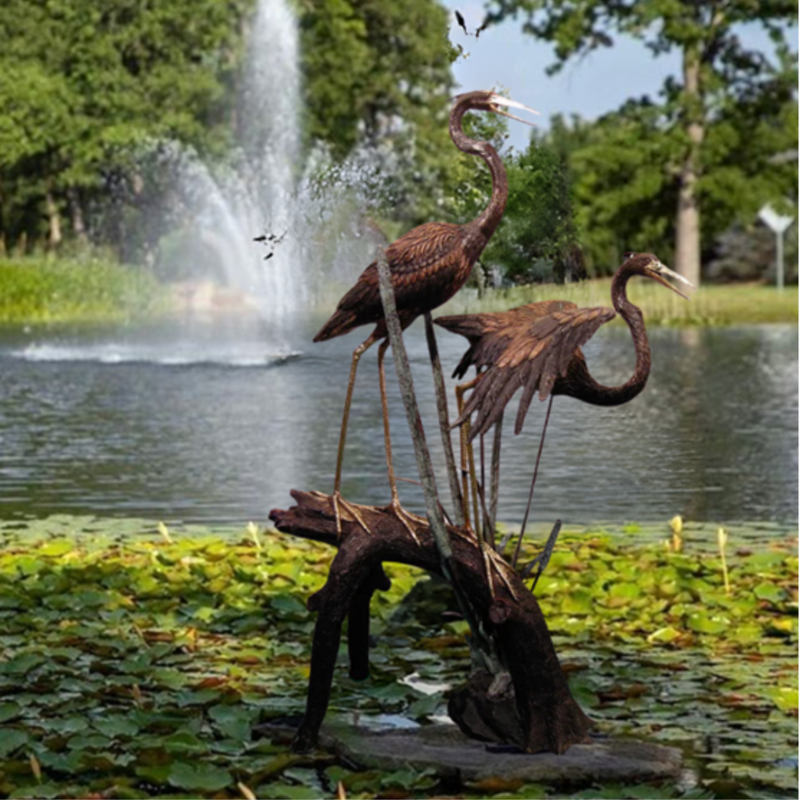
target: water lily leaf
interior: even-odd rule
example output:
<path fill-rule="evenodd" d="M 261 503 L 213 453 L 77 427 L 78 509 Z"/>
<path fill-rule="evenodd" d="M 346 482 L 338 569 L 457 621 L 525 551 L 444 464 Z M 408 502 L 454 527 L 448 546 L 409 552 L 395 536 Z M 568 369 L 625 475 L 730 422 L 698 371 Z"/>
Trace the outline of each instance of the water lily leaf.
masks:
<path fill-rule="evenodd" d="M 791 711 L 797 711 L 798 707 L 798 689 L 786 687 L 777 687 L 767 692 L 779 710 L 786 712 Z"/>
<path fill-rule="evenodd" d="M 19 716 L 22 712 L 22 708 L 17 702 L 6 702 L 4 703 L 0 703 L 0 723 L 11 721 Z"/>
<path fill-rule="evenodd" d="M 212 706 L 208 711 L 209 716 L 214 722 L 217 729 L 224 735 L 240 742 L 249 740 L 251 736 L 251 730 L 253 719 L 248 707 L 240 705 L 221 705 Z"/>
<path fill-rule="evenodd" d="M 48 543 L 38 549 L 38 554 L 41 556 L 58 558 L 63 556 L 75 549 L 75 543 L 67 539 L 58 539 Z"/>
<path fill-rule="evenodd" d="M 29 741 L 29 737 L 27 733 L 21 730 L 8 728 L 0 728 L 0 757 L 4 757 L 9 755 Z"/>
<path fill-rule="evenodd" d="M 173 753 L 191 754 L 196 753 L 205 753 L 208 749 L 208 745 L 200 740 L 197 736 L 187 731 L 178 731 L 169 736 L 165 737 L 161 740 L 161 744 L 166 752 Z"/>
<path fill-rule="evenodd" d="M 719 634 L 727 630 L 730 626 L 730 621 L 723 617 L 710 617 L 703 613 L 695 613 L 690 615 L 687 621 L 688 627 L 695 632 L 707 634 Z"/>
<path fill-rule="evenodd" d="M 304 603 L 295 596 L 288 594 L 280 594 L 270 599 L 270 605 L 272 609 L 282 614 L 293 614 L 306 616 L 308 612 Z"/>
<path fill-rule="evenodd" d="M 677 630 L 671 626 L 667 626 L 658 629 L 646 637 L 649 643 L 660 642 L 669 643 L 679 638 L 682 634 Z"/>
<path fill-rule="evenodd" d="M 182 762 L 175 762 L 171 767 L 168 774 L 168 782 L 173 786 L 191 791 L 207 791 L 212 792 L 219 791 L 230 785 L 233 779 L 229 772 L 213 765 L 201 763 L 193 764 Z"/>
<path fill-rule="evenodd" d="M 49 723 L 49 727 L 55 732 L 67 735 L 75 734 L 85 731 L 89 726 L 89 722 L 84 716 L 79 717 L 67 717 L 53 720 Z"/>
<path fill-rule="evenodd" d="M 9 800 L 21 800 L 29 798 L 36 800 L 40 798 L 43 800 L 49 800 L 61 796 L 79 796 L 70 792 L 65 794 L 66 787 L 62 784 L 49 782 L 47 783 L 38 783 L 34 786 L 22 787 L 16 789 L 8 794 Z"/>
<path fill-rule="evenodd" d="M 282 783 L 272 783 L 257 787 L 256 793 L 260 796 L 274 798 L 277 800 L 317 800 L 320 795 L 319 790 L 307 786 Z"/>
<path fill-rule="evenodd" d="M 773 583 L 763 582 L 754 587 L 753 592 L 759 600 L 764 600 L 776 605 L 782 602 L 786 597 L 786 592 L 780 587 Z"/>
<path fill-rule="evenodd" d="M 590 591 L 583 589 L 577 589 L 565 597 L 561 604 L 561 612 L 570 615 L 582 615 L 591 613 L 594 605 L 594 597 Z"/>

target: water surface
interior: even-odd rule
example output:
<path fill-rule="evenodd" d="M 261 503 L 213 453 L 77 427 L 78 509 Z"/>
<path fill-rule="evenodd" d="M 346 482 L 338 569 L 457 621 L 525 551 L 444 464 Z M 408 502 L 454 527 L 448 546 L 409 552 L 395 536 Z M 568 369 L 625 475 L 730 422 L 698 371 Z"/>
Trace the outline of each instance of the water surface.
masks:
<path fill-rule="evenodd" d="M 326 343 L 311 345 L 314 328 L 310 323 L 291 342 L 268 343 L 254 330 L 245 335 L 204 327 L 187 332 L 33 334 L 0 333 L 0 515 L 5 518 L 66 513 L 145 517 L 188 522 L 265 522 L 270 508 L 290 505 L 290 488 L 331 490 L 351 350 L 367 335 L 366 329 Z M 696 521 L 763 520 L 791 521 L 797 519 L 797 327 L 770 327 L 652 330 L 653 369 L 646 390 L 628 405 L 614 409 L 593 408 L 564 397 L 556 398 L 542 458 L 532 519 L 573 523 L 665 519 L 679 513 Z M 344 494 L 359 503 L 388 502 L 375 349 L 361 361 L 344 470 Z M 546 405 L 534 401 L 521 436 L 505 428 L 500 519 L 519 524 L 532 472 Z M 585 349 L 590 367 L 599 380 L 611 384 L 628 379 L 635 356 L 626 328 L 605 327 Z M 433 395 L 423 330 L 417 323 L 406 337 L 433 458 L 441 462 L 441 448 L 433 414 Z M 416 479 L 413 451 L 389 357 L 390 400 L 397 475 Z M 446 372 L 452 369 L 464 350 L 463 339 L 441 331 L 439 340 Z M 403 501 L 412 508 L 423 508 L 420 488 L 402 483 Z M 448 499 L 445 476 L 438 475 L 443 496 Z"/>

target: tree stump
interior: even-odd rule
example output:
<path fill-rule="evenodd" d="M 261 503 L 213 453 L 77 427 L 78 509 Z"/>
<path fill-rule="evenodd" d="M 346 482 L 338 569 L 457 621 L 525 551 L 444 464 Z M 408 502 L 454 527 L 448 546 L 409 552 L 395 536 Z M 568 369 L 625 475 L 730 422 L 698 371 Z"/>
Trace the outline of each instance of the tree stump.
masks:
<path fill-rule="evenodd" d="M 447 529 L 452 547 L 451 571 L 459 588 L 469 596 L 472 609 L 495 646 L 501 667 L 495 674 L 477 667 L 466 684 L 451 695 L 447 710 L 465 734 L 476 739 L 513 745 L 528 753 L 544 751 L 563 753 L 573 744 L 585 742 L 591 723 L 571 695 L 537 601 L 510 566 L 497 553 L 491 553 L 493 594 L 489 589 L 484 558 L 473 532 L 449 525 Z M 415 531 L 417 542 L 389 508 L 357 506 L 370 532 L 366 532 L 357 522 L 342 517 L 342 535 L 338 542 L 332 499 L 323 493 L 291 491 L 297 505 L 288 510 L 272 510 L 269 517 L 280 531 L 338 547 L 325 586 L 309 598 L 307 608 L 318 613 L 313 639 L 306 713 L 292 745 L 297 753 L 314 749 L 328 705 L 344 619 L 350 617 L 348 645 L 351 677 L 361 679 L 368 676 L 369 603 L 374 590 L 388 588 L 389 582 L 381 564 L 398 561 L 442 576 L 439 553 L 430 528 L 420 517 Z"/>

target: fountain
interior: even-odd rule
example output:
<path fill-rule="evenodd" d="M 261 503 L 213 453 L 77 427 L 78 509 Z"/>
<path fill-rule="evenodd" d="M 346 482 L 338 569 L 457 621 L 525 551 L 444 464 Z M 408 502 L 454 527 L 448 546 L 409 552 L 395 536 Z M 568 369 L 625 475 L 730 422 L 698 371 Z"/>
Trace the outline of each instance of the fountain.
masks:
<path fill-rule="evenodd" d="M 319 300 L 320 287 L 347 285 L 371 259 L 376 240 L 363 234 L 360 214 L 370 203 L 364 180 L 373 170 L 363 152 L 339 169 L 328 165 L 323 150 L 315 150 L 303 162 L 300 135 L 301 85 L 297 23 L 286 0 L 259 0 L 251 25 L 244 73 L 238 99 L 235 127 L 236 148 L 226 169 L 214 168 L 180 147 L 171 154 L 177 177 L 173 199 L 179 206 L 180 232 L 167 237 L 159 250 L 158 263 L 164 273 L 189 277 L 190 292 L 197 293 L 188 304 L 209 312 L 216 298 L 228 299 L 238 315 L 237 297 L 257 315 L 259 334 L 276 354 L 291 352 L 299 322 L 298 313 Z M 318 180 L 327 171 L 330 180 Z"/>

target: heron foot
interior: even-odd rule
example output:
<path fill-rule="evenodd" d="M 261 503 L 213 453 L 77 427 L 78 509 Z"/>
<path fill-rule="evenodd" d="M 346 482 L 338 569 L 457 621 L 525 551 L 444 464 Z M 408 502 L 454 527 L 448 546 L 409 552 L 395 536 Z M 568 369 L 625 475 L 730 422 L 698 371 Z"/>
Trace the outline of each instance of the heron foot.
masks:
<path fill-rule="evenodd" d="M 352 521 L 357 522 L 366 533 L 371 534 L 371 530 L 366 524 L 356 506 L 348 501 L 341 495 L 340 491 L 336 490 L 331 497 L 336 523 L 337 538 L 341 540 L 342 531 L 341 522 L 342 518 L 340 510 L 340 507 L 348 513 L 352 517 Z"/>
<path fill-rule="evenodd" d="M 398 497 L 395 495 L 387 508 L 401 523 L 406 529 L 413 540 L 419 547 L 420 543 L 415 530 L 415 526 L 427 524 L 426 520 L 405 510 L 402 506 Z"/>

